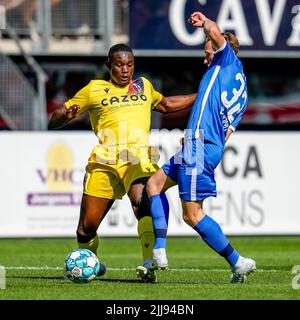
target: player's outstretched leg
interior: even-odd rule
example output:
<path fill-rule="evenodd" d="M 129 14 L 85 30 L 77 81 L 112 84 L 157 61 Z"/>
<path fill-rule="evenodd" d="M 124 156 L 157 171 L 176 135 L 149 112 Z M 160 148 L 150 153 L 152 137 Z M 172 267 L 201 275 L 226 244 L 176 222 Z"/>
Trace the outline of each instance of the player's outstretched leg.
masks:
<path fill-rule="evenodd" d="M 232 246 L 227 238 L 224 234 L 221 228 L 217 222 L 207 215 L 205 215 L 198 223 L 194 228 L 199 234 L 206 243 L 218 253 L 225 258 L 232 268 L 232 272 L 231 283 L 244 283 L 248 274 L 249 274 L 256 269 L 255 261 L 252 259 L 242 257 Z"/>

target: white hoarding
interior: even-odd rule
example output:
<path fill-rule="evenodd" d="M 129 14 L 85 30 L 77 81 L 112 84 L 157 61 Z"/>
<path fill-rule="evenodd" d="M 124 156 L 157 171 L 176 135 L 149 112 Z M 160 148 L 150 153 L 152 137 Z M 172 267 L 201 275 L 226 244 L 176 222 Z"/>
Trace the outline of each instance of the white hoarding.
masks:
<path fill-rule="evenodd" d="M 97 140 L 91 132 L 56 132 L 20 133 L 0 133 L 1 156 L 0 161 L 0 189 L 1 193 L 0 210 L 0 237 L 44 236 L 75 236 L 78 219 L 84 171 L 90 153 Z M 237 132 L 230 139 L 226 147 L 222 162 L 215 171 L 218 191 L 218 198 L 208 198 L 205 202 L 206 213 L 210 215 L 220 223 L 225 233 L 233 235 L 278 234 L 300 234 L 300 211 L 299 207 L 300 191 L 299 185 L 300 177 L 300 133 L 265 132 Z M 107 236 L 137 236 L 137 225 L 127 196 L 115 203 L 98 230 L 99 234 Z M 167 192 L 170 205 L 169 235 L 195 235 L 194 231 L 183 222 L 181 208 L 176 186 Z M 151 134 L 152 145 L 160 146 L 161 152 L 160 164 L 162 164 L 179 149 L 179 140 L 183 133 L 178 130 L 160 130 Z"/>

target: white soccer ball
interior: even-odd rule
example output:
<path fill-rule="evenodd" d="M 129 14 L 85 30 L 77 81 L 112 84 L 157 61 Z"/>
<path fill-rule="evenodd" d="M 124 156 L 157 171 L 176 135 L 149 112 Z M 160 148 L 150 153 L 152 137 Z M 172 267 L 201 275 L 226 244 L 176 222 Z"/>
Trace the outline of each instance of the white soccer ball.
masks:
<path fill-rule="evenodd" d="M 87 249 L 79 249 L 74 250 L 66 256 L 65 260 L 64 267 L 65 274 L 67 278 L 74 282 L 81 283 L 86 283 L 92 281 L 98 275 L 100 268 L 100 263 L 98 257 L 91 251 Z"/>

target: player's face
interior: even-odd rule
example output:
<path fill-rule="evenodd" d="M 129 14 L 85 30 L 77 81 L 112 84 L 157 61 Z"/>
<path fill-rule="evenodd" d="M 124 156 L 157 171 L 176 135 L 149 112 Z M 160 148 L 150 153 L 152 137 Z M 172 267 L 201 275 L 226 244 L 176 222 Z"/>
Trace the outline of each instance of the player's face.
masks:
<path fill-rule="evenodd" d="M 127 86 L 130 82 L 132 78 L 134 71 L 134 57 L 132 53 L 124 51 L 119 51 L 121 52 L 116 52 L 112 54 L 112 58 L 110 74 L 111 80 L 113 83 L 118 85 L 122 87 Z"/>
<path fill-rule="evenodd" d="M 205 47 L 204 51 L 205 49 L 205 53 L 204 64 L 208 66 L 209 66 L 214 56 L 214 52 L 213 50 L 212 43 L 209 39 L 208 41 L 206 41 Z"/>

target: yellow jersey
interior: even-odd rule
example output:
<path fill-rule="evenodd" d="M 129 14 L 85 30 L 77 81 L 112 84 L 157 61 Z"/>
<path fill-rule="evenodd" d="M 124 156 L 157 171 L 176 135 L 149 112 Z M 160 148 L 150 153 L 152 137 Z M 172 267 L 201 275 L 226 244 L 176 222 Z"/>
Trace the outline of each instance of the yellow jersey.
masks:
<path fill-rule="evenodd" d="M 93 80 L 86 86 L 76 93 L 74 97 L 65 103 L 66 109 L 76 104 L 80 107 L 77 115 L 85 111 L 89 111 L 90 122 L 93 130 L 99 140 L 99 144 L 93 150 L 88 163 L 115 164 L 119 161 L 127 163 L 131 163 L 139 159 L 140 162 L 145 156 L 149 162 L 148 155 L 149 137 L 151 121 L 151 110 L 155 108 L 164 96 L 154 89 L 150 81 L 143 77 L 135 79 L 125 87 L 120 87 L 110 82 L 102 80 Z"/>

